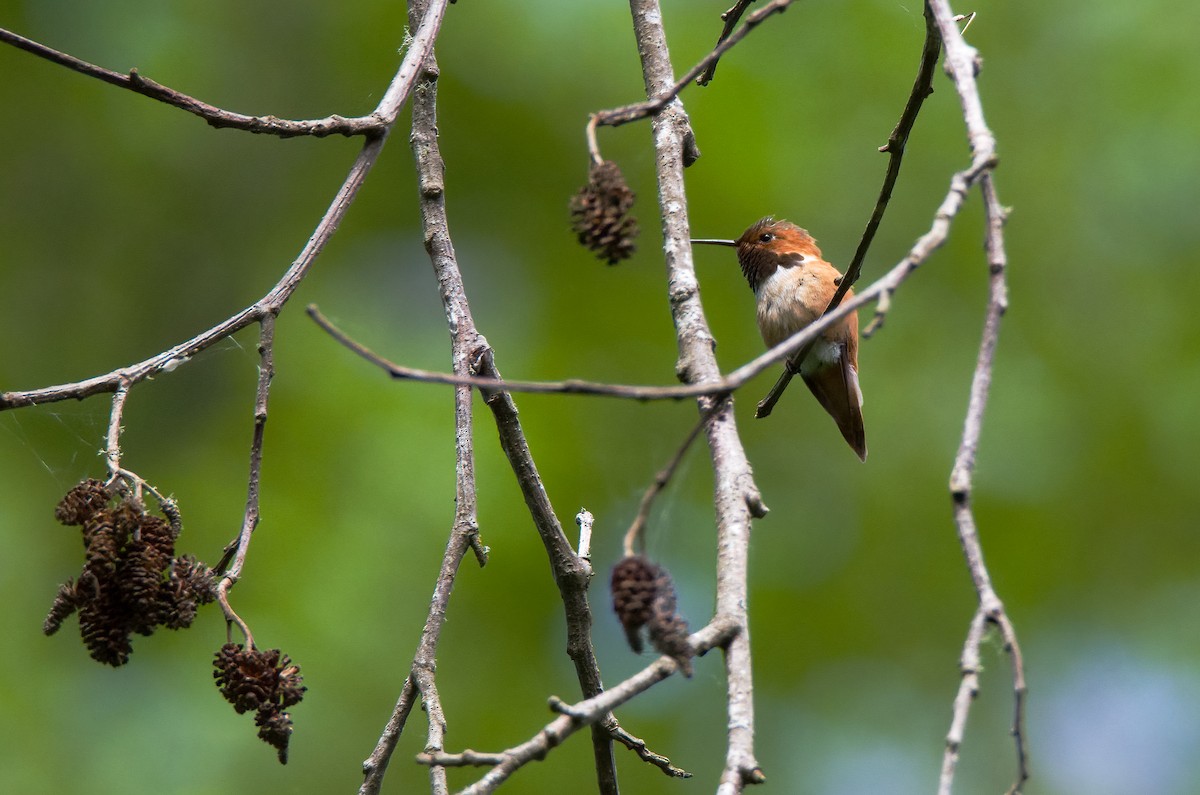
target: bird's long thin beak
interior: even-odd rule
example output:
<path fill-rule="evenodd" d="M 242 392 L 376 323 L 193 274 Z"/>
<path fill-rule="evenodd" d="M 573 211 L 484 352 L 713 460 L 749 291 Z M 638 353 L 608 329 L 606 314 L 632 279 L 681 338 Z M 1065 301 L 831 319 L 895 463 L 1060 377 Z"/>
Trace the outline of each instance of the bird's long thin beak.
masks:
<path fill-rule="evenodd" d="M 737 245 L 736 241 L 723 239 L 691 239 L 691 244 L 703 244 L 727 246 L 732 247 L 736 247 Z"/>

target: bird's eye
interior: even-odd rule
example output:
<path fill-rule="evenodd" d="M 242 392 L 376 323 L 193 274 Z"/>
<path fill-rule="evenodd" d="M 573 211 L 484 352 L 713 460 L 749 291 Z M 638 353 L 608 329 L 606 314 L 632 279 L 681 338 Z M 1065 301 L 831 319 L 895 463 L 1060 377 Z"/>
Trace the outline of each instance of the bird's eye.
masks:
<path fill-rule="evenodd" d="M 771 233 L 764 233 L 759 236 L 759 242 L 764 244 L 770 242 L 774 239 L 774 235 Z"/>

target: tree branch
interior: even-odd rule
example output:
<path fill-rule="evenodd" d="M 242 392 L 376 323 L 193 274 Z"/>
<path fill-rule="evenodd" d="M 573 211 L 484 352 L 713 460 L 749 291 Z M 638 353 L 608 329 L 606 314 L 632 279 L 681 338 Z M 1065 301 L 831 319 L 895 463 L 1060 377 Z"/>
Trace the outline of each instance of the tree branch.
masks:
<path fill-rule="evenodd" d="M 0 411 L 15 408 L 71 399 L 81 399 L 97 394 L 115 391 L 123 383 L 132 385 L 163 372 L 168 372 L 185 363 L 193 356 L 270 314 L 278 314 L 307 274 L 318 256 L 345 216 L 365 178 L 375 163 L 397 114 L 411 92 L 421 64 L 433 46 L 448 0 L 431 0 L 430 8 L 413 38 L 411 45 L 376 111 L 385 122 L 384 131 L 368 138 L 329 207 L 299 255 L 272 289 L 259 301 L 209 329 L 143 361 L 80 381 L 31 390 L 0 393 Z"/>
<path fill-rule="evenodd" d="M 928 0 L 927 6 L 938 27 L 946 47 L 946 69 L 958 92 L 972 150 L 973 166 L 982 194 L 987 224 L 985 248 L 989 269 L 989 295 L 982 337 L 961 440 L 949 480 L 958 535 L 979 602 L 961 656 L 962 679 L 954 704 L 939 783 L 939 795 L 950 795 L 969 708 L 978 690 L 980 648 L 987 623 L 998 627 L 1013 668 L 1014 714 L 1012 729 L 1018 766 L 1010 793 L 1019 793 L 1029 776 L 1023 726 L 1025 692 L 1024 665 L 1015 630 L 990 580 L 971 505 L 975 459 L 991 382 L 1000 323 L 1008 304 L 1006 277 L 1007 260 L 1003 229 L 1006 213 L 999 200 L 991 174 L 997 162 L 994 137 L 984 120 L 975 78 L 980 66 L 976 50 L 965 42 L 947 0 Z"/>
<path fill-rule="evenodd" d="M 721 14 L 721 18 L 724 24 L 722 32 L 718 39 L 718 45 L 727 40 L 739 20 L 751 3 L 756 0 L 737 0 L 733 6 Z M 697 84 L 704 86 L 712 81 L 717 67 L 718 59 L 714 57 L 696 80 Z"/>
<path fill-rule="evenodd" d="M 359 793 L 369 795 L 379 792 L 386 768 L 401 733 L 414 695 L 420 694 L 428 717 L 426 752 L 436 754 L 444 749 L 446 722 L 435 678 L 437 649 L 459 567 L 468 549 L 473 549 L 481 566 L 487 562 L 487 549 L 479 540 L 473 448 L 472 392 L 469 386 L 459 386 L 455 391 L 456 509 L 453 525 L 435 585 L 434 594 L 408 678 L 396 708 L 373 753 L 364 764 L 365 779 Z M 478 339 L 463 295 L 455 289 L 453 250 L 448 236 L 441 182 L 442 166 L 436 140 L 436 105 L 438 66 L 433 52 L 427 59 L 413 106 L 413 127 L 411 142 L 421 176 L 420 198 L 427 243 L 438 281 L 450 332 L 454 373 L 465 375 L 471 373 Z M 449 792 L 444 765 L 430 766 L 431 793 Z M 419 15 L 423 4 L 413 3 L 409 15 Z"/>
<path fill-rule="evenodd" d="M 261 321 L 258 350 L 260 355 L 259 378 L 256 392 L 253 435 L 251 444 L 246 507 L 240 532 L 226 547 L 222 560 L 216 570 L 222 574 L 218 585 L 219 601 L 228 622 L 237 624 L 245 636 L 247 650 L 254 648 L 253 638 L 246 623 L 236 613 L 229 604 L 228 593 L 241 576 L 251 538 L 260 521 L 260 492 L 264 436 L 270 387 L 274 374 L 273 353 L 275 314 L 267 313 Z M 231 559 L 233 564 L 225 569 Z"/>
<path fill-rule="evenodd" d="M 649 516 L 651 508 L 656 498 L 666 487 L 692 444 L 711 417 L 712 413 L 705 413 L 698 419 L 666 466 L 657 472 L 653 481 L 644 493 L 635 516 L 624 536 L 623 549 L 625 557 L 637 554 L 637 548 L 644 545 L 641 540 L 641 535 Z"/>
<path fill-rule="evenodd" d="M 283 119 L 273 116 L 251 116 L 224 110 L 163 85 L 143 76 L 134 68 L 127 75 L 97 66 L 4 29 L 0 29 L 0 41 L 77 72 L 148 97 L 186 111 L 203 119 L 213 128 L 233 128 L 257 134 L 274 135 L 283 138 L 302 136 L 324 137 L 334 134 L 348 136 L 376 134 L 382 131 L 388 122 L 377 111 L 366 116 L 347 118 L 335 114 L 321 119 L 296 121 Z"/>
<path fill-rule="evenodd" d="M 714 413 L 706 428 L 714 474 L 714 498 L 717 526 L 717 615 L 740 629 L 725 648 L 728 724 L 727 754 L 718 792 L 727 795 L 742 791 L 745 785 L 766 780 L 754 755 L 753 691 L 747 605 L 748 555 L 751 519 L 767 513 L 738 434 L 731 397 L 704 397 L 698 401 L 701 414 Z M 686 141 L 691 137 L 690 125 L 680 103 L 672 103 L 655 116 L 652 123 L 670 303 L 679 352 L 676 371 L 685 383 L 702 383 L 722 380 L 713 350 L 714 340 L 703 311 L 691 255 L 690 236 L 683 174 Z M 666 94 L 675 83 L 658 0 L 630 0 L 631 12 L 648 98 Z"/>
<path fill-rule="evenodd" d="M 124 409 L 129 393 L 129 384 L 125 382 L 119 382 L 114 392 L 111 407 L 109 424 L 106 436 L 106 446 L 105 453 L 106 465 L 110 475 L 110 479 L 116 479 L 121 472 L 121 460 L 120 437 L 122 430 L 122 420 Z"/>

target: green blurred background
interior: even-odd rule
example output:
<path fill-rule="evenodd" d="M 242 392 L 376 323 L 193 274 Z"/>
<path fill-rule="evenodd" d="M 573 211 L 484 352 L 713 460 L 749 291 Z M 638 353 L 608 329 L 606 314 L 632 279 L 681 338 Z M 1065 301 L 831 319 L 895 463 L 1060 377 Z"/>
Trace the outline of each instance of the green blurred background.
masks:
<path fill-rule="evenodd" d="M 1008 206 L 1011 294 L 979 458 L 976 511 L 991 572 L 1025 646 L 1034 793 L 1200 793 L 1200 537 L 1196 536 L 1200 328 L 1195 321 L 1200 84 L 1190 3 L 1097 4 L 1071 0 L 1051 6 L 983 1 L 968 36 L 986 58 L 980 88 L 1002 157 L 997 186 Z M 312 301 L 355 336 L 398 362 L 448 370 L 448 338 L 421 238 L 405 117 L 343 226 L 280 319 L 263 480 L 263 518 L 234 602 L 264 645 L 281 647 L 302 665 L 308 687 L 286 768 L 212 687 L 210 657 L 225 638 L 219 612 L 207 608 L 190 631 L 137 639 L 131 664 L 116 671 L 91 662 L 70 623 L 49 640 L 39 630 L 57 584 L 79 569 L 78 533 L 55 525 L 51 509 L 72 483 L 101 473 L 107 397 L 0 413 L 0 523 L 6 550 L 0 572 L 0 790 L 8 792 L 349 792 L 390 711 L 413 653 L 453 513 L 452 395 L 446 387 L 393 383 L 321 334 L 300 310 Z M 805 390 L 793 387 L 769 421 L 750 418 L 774 372 L 738 393 L 740 429 L 771 515 L 754 525 L 751 596 L 759 756 L 773 793 L 932 793 L 974 598 L 955 536 L 946 484 L 962 421 L 987 292 L 978 196 L 974 195 L 945 247 L 899 292 L 885 328 L 860 351 L 871 459 L 861 466 Z M 142 359 L 219 321 L 263 295 L 300 249 L 361 145 L 352 139 L 283 140 L 212 129 L 187 114 L 0 46 L 0 390 L 25 389 L 84 378 Z M 601 131 L 601 145 L 640 193 L 641 250 L 628 264 L 608 269 L 573 242 L 565 203 L 586 177 L 586 114 L 644 96 L 625 4 L 463 0 L 449 10 L 440 44 L 440 123 L 452 230 L 476 319 L 509 377 L 672 383 L 675 346 L 665 295 L 648 125 Z M 923 32 L 920 2 L 810 0 L 769 21 L 722 61 L 713 85 L 684 94 L 704 157 L 687 173 L 694 234 L 729 237 L 772 213 L 810 228 L 833 263 L 848 262 L 874 200 L 886 161 L 880 153 L 914 78 Z M 0 25 L 108 68 L 131 69 L 230 110 L 295 118 L 369 113 L 395 70 L 406 17 L 401 3 L 37 2 L 0 1 Z M 451 749 L 498 750 L 525 739 L 548 719 L 547 695 L 576 696 L 555 586 L 486 410 L 477 403 L 480 522 L 493 559 L 487 569 L 463 565 L 438 660 Z M 241 523 L 257 359 L 252 329 L 131 392 L 123 437 L 126 465 L 178 497 L 186 520 L 180 548 L 213 561 Z M 609 684 L 646 664 L 626 648 L 602 587 L 643 489 L 695 420 L 693 405 L 520 395 L 528 439 L 564 525 L 582 505 L 596 514 L 595 642 Z M 697 777 L 676 783 L 617 749 L 627 792 L 711 792 L 724 758 L 723 672 L 712 654 L 689 681 L 669 680 L 618 713 L 626 727 Z M 863 278 L 878 277 L 926 230 L 952 173 L 969 159 L 957 99 L 940 70 Z M 672 569 L 694 627 L 712 614 L 714 548 L 710 466 L 697 448 L 654 511 L 649 552 Z M 958 792 L 1002 792 L 1013 774 L 1008 663 L 993 641 L 960 764 Z M 703 298 L 726 370 L 760 353 L 751 297 L 727 250 L 698 253 Z M 671 0 L 664 15 L 678 71 L 712 47 L 727 0 Z M 509 782 L 513 793 L 591 790 L 589 741 L 580 735 Z M 387 792 L 422 792 L 423 714 L 414 713 L 388 775 Z M 460 787 L 480 771 L 451 771 Z"/>

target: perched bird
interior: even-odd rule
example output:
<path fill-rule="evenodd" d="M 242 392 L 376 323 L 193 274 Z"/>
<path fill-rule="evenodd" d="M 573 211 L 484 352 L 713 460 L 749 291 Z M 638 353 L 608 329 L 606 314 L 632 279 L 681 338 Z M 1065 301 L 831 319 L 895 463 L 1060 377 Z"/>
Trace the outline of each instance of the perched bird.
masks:
<path fill-rule="evenodd" d="M 741 269 L 756 297 L 758 326 L 767 347 L 773 347 L 820 318 L 837 288 L 842 274 L 822 257 L 820 250 L 808 232 L 793 223 L 768 217 L 756 222 L 736 240 L 691 240 L 695 243 L 735 247 Z M 788 361 L 788 370 L 799 373 L 816 398 L 836 422 L 843 436 L 862 461 L 866 461 L 867 451 L 861 406 L 863 402 L 858 375 L 858 320 L 855 312 L 821 333 L 802 361 Z"/>

